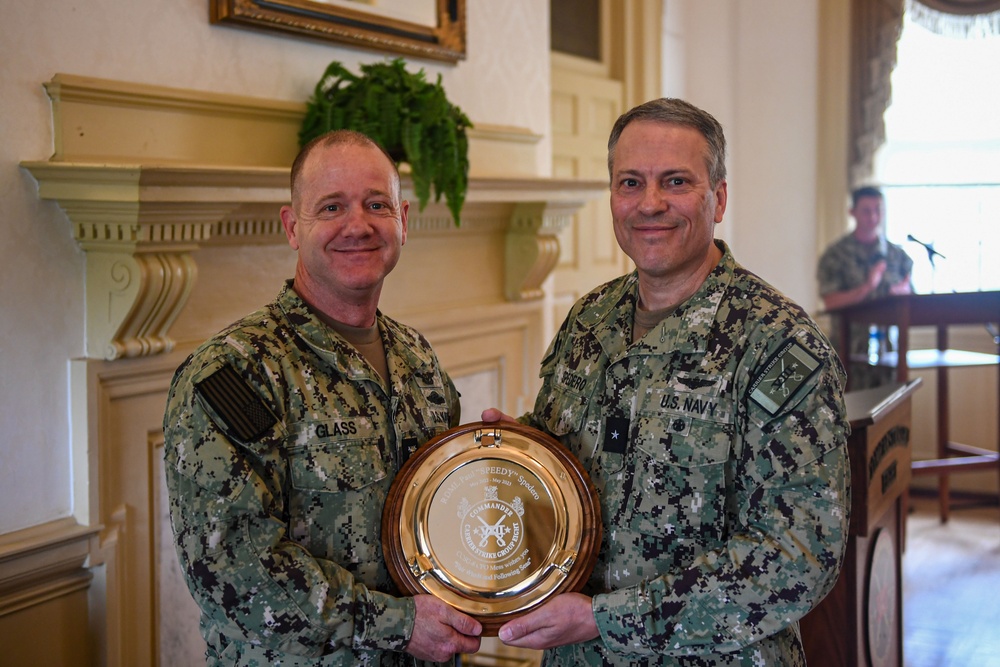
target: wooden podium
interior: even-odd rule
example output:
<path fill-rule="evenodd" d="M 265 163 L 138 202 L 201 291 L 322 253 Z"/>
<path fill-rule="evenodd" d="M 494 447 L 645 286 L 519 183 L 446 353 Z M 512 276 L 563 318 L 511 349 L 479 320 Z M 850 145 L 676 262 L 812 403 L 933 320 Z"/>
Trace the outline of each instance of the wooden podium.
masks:
<path fill-rule="evenodd" d="M 906 518 L 905 493 L 910 477 L 911 452 L 910 447 L 911 395 L 922 381 L 916 379 L 911 382 L 846 393 L 845 398 L 852 432 L 848 442 L 852 480 L 852 504 L 848 543 L 841 574 L 834 588 L 823 601 L 800 621 L 808 666 L 815 667 L 903 667 L 901 562 L 902 538 Z"/>
<path fill-rule="evenodd" d="M 899 330 L 898 351 L 881 354 L 877 365 L 895 367 L 897 382 L 907 382 L 910 369 L 935 369 L 937 387 L 936 398 L 937 427 L 936 458 L 912 462 L 913 475 L 938 476 L 938 494 L 941 522 L 949 519 L 950 503 L 949 474 L 969 471 L 1000 470 L 1000 423 L 998 427 L 997 448 L 993 449 L 954 442 L 950 439 L 949 396 L 949 369 L 974 366 L 997 366 L 1000 362 L 1000 355 L 950 349 L 948 339 L 948 327 L 952 325 L 994 323 L 1000 322 L 1000 291 L 899 295 L 865 302 L 830 312 L 839 317 L 840 355 L 846 366 L 849 358 L 851 324 L 897 325 Z M 910 349 L 908 329 L 912 326 L 936 326 L 936 347 L 932 349 Z M 1000 401 L 1000 373 L 998 373 L 998 401 Z"/>

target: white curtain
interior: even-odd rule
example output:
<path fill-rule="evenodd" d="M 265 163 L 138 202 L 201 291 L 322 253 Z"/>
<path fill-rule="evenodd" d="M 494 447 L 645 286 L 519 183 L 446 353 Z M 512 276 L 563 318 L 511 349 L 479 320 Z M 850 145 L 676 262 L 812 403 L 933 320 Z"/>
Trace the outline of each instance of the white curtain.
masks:
<path fill-rule="evenodd" d="M 884 113 L 891 100 L 890 77 L 896 62 L 896 46 L 902 27 L 904 0 L 852 0 L 852 53 L 851 76 L 849 183 L 851 190 L 871 181 L 875 153 L 885 140 Z"/>
<path fill-rule="evenodd" d="M 903 12 L 910 12 L 913 20 L 939 34 L 965 38 L 1000 35 L 1000 0 L 852 0 L 852 43 L 850 127 L 849 186 L 854 188 L 872 181 L 875 153 L 885 140 L 884 114 L 891 101 L 890 77 L 896 62 L 896 44 L 901 33 Z"/>
<path fill-rule="evenodd" d="M 982 37 L 1000 34 L 1000 0 L 907 0 L 907 10 L 913 21 L 938 34 L 959 38 Z"/>

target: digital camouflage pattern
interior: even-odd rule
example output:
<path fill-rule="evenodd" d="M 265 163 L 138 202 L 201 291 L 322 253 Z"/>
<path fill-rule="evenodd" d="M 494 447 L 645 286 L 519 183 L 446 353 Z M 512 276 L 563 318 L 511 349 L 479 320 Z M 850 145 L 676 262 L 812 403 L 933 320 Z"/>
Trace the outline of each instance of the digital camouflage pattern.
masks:
<path fill-rule="evenodd" d="M 853 289 L 865 283 L 870 267 L 883 257 L 888 265 L 880 283 L 865 300 L 870 300 L 889 296 L 889 287 L 911 276 L 913 261 L 900 246 L 887 242 L 883 251 L 878 244 L 864 244 L 857 240 L 853 234 L 848 234 L 829 246 L 820 258 L 817 273 L 820 296 Z M 894 369 L 887 367 L 871 367 L 863 362 L 850 362 L 847 369 L 852 389 L 870 388 L 893 382 L 895 375 Z M 867 355 L 868 327 L 858 324 L 851 327 L 851 354 Z M 839 346 L 839 322 L 835 316 L 831 322 L 833 345 Z M 881 327 L 882 339 L 888 342 L 886 327 Z"/>
<path fill-rule="evenodd" d="M 805 664 L 796 622 L 828 593 L 837 579 L 847 539 L 850 493 L 846 439 L 849 433 L 842 393 L 843 369 L 824 335 L 800 308 L 737 263 L 721 241 L 724 257 L 696 293 L 636 343 L 630 344 L 639 283 L 636 272 L 610 282 L 576 302 L 541 365 L 543 384 L 533 411 L 520 419 L 555 435 L 578 456 L 595 484 L 601 501 L 604 536 L 596 568 L 584 592 L 592 595 L 600 639 L 547 651 L 545 666 L 661 665 L 766 667 Z"/>
<path fill-rule="evenodd" d="M 179 559 L 190 590 L 202 610 L 201 628 L 208 645 L 208 665 L 286 666 L 411 665 L 415 662 L 404 650 L 416 617 L 412 598 L 397 597 L 384 561 L 380 536 L 381 514 L 388 489 L 401 464 L 420 444 L 460 422 L 457 391 L 422 335 L 379 313 L 378 322 L 387 358 L 391 387 L 387 392 L 380 377 L 358 352 L 309 310 L 288 284 L 273 303 L 233 325 L 199 348 L 178 370 L 171 387 L 164 419 L 166 475 L 171 517 Z"/>

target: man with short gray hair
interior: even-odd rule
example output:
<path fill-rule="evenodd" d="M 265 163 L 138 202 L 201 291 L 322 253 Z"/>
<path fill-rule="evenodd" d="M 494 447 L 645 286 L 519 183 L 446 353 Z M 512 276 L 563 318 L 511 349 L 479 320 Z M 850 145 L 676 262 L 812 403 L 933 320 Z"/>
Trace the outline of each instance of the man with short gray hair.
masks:
<path fill-rule="evenodd" d="M 546 667 L 680 665 L 691 667 L 804 665 L 806 659 L 796 623 L 832 589 L 838 576 L 848 536 L 850 493 L 846 440 L 849 431 L 843 399 L 844 370 L 824 335 L 801 308 L 735 261 L 727 245 L 713 235 L 726 210 L 725 137 L 714 117 L 682 100 L 660 99 L 638 106 L 618 118 L 609 141 L 612 221 L 618 242 L 637 270 L 597 288 L 575 303 L 541 363 L 542 386 L 533 409 L 519 420 L 554 435 L 579 458 L 595 485 L 601 504 L 604 537 L 593 574 L 582 592 L 562 594 L 499 629 L 500 639 L 509 645 L 546 649 Z M 482 414 L 487 421 L 509 418 L 492 408 Z"/>

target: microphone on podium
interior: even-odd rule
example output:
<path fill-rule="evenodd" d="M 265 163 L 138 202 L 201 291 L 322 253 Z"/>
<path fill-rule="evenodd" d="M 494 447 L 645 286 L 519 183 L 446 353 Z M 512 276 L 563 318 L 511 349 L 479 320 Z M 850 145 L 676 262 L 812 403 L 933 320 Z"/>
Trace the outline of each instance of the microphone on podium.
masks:
<path fill-rule="evenodd" d="M 934 249 L 933 243 L 925 243 L 915 238 L 912 234 L 907 234 L 907 240 L 919 244 L 927 251 L 929 260 L 933 263 L 934 256 L 940 257 L 943 259 L 947 258 L 942 254 Z"/>

